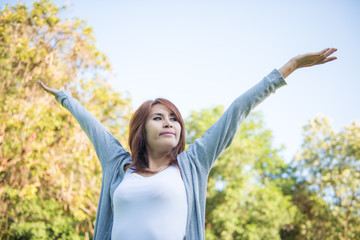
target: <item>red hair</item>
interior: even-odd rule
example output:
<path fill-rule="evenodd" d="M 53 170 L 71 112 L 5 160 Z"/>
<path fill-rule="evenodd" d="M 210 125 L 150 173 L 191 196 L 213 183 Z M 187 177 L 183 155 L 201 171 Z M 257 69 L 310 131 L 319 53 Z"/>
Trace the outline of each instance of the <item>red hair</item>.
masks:
<path fill-rule="evenodd" d="M 129 138 L 128 143 L 129 143 L 132 159 L 132 164 L 125 168 L 134 167 L 136 172 L 144 172 L 155 173 L 145 169 L 149 167 L 148 159 L 148 155 L 146 149 L 146 132 L 145 125 L 147 118 L 150 113 L 152 107 L 157 104 L 160 104 L 168 108 L 171 113 L 174 114 L 180 124 L 181 128 L 181 132 L 178 144 L 169 152 L 168 156 L 170 160 L 169 165 L 174 165 L 178 166 L 177 155 L 184 151 L 185 147 L 185 128 L 183 119 L 179 111 L 175 105 L 167 99 L 161 98 L 157 98 L 157 99 L 144 102 L 136 111 L 133 115 L 130 121 Z"/>

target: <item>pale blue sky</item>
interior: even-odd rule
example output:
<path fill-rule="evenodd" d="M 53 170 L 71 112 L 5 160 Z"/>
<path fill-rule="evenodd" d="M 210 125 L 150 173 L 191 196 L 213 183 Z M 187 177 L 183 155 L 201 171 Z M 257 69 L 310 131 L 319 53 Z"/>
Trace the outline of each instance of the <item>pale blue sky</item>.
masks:
<path fill-rule="evenodd" d="M 271 129 L 275 137 L 274 145 L 284 144 L 287 148 L 282 154 L 288 162 L 299 148 L 302 141 L 302 126 L 320 114 L 330 118 L 337 129 L 360 119 L 360 83 L 358 74 L 360 49 L 360 0 L 303 0 L 299 1 L 277 0 L 270 1 L 214 0 L 165 0 L 135 0 L 71 1 L 55 0 L 56 5 L 68 4 L 68 10 L 62 15 L 69 18 L 77 17 L 87 20 L 89 26 L 93 27 L 99 49 L 109 57 L 115 76 L 110 82 L 117 91 L 130 93 L 134 109 L 146 100 L 161 97 L 168 98 L 178 106 L 185 118 L 191 111 L 220 105 L 229 106 L 234 99 L 250 87 L 259 81 L 274 68 L 279 68 L 292 57 L 298 54 L 321 50 L 327 47 L 336 47 L 338 60 L 324 65 L 298 70 L 287 78 L 288 85 L 280 89 L 256 109 L 264 114 L 267 128 Z"/>

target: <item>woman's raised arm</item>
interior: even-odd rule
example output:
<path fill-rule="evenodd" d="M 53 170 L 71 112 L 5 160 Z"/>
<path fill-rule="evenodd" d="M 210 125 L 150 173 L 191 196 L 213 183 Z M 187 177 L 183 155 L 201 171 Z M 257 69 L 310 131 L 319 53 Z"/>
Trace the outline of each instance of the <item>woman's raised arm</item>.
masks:
<path fill-rule="evenodd" d="M 97 120 L 94 116 L 79 103 L 77 99 L 73 98 L 67 84 L 65 86 L 65 90 L 59 90 L 48 87 L 43 83 L 39 80 L 39 85 L 47 92 L 55 96 L 57 101 L 71 113 L 76 119 L 79 123 L 81 127 L 89 138 L 92 143 L 94 147 L 103 169 L 106 168 L 112 168 L 116 162 L 120 161 L 124 163 L 129 163 L 130 159 L 130 155 L 122 146 L 114 136 L 105 128 L 101 122 Z"/>
<path fill-rule="evenodd" d="M 253 108 L 254 108 L 277 89 L 286 84 L 284 80 L 287 76 L 297 69 L 299 68 L 312 66 L 325 63 L 337 59 L 329 56 L 338 49 L 332 48 L 328 48 L 319 52 L 300 55 L 293 58 L 278 70 L 274 70 L 260 82 L 237 98 L 214 125 L 210 127 L 201 138 L 195 140 L 195 142 L 189 146 L 187 151 L 183 153 L 188 155 L 188 159 L 190 159 L 201 169 L 207 172 L 210 170 L 215 161 L 220 155 L 231 143 L 238 129 L 239 124 L 244 120 Z"/>

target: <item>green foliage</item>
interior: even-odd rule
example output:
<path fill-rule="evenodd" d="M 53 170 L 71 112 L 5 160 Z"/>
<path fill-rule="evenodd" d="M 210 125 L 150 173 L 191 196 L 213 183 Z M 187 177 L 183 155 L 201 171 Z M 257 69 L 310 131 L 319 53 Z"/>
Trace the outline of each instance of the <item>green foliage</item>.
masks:
<path fill-rule="evenodd" d="M 287 167 L 277 154 L 278 150 L 271 146 L 272 137 L 270 131 L 266 130 L 259 114 L 252 114 L 241 126 L 230 148 L 225 151 L 215 164 L 209 176 L 207 198 L 206 221 L 206 239 L 280 239 L 280 231 L 282 227 L 291 224 L 297 211 L 290 198 L 283 195 L 280 187 L 278 187 L 277 180 L 282 169 Z M 211 109 L 193 113 L 187 122 L 189 142 L 201 136 L 221 115 L 223 111 L 222 106 Z"/>
<path fill-rule="evenodd" d="M 59 14 L 61 10 L 48 1 L 35 2 L 31 8 L 23 4 L 4 7 L 0 13 L 0 77 L 2 81 L 0 88 L 0 219 L 0 239 L 88 239 L 92 237 L 101 180 L 101 169 L 92 146 L 74 118 L 49 95 L 37 85 L 39 79 L 49 86 L 59 89 L 66 83 L 71 83 L 73 95 L 81 101 L 116 137 L 124 142 L 126 131 L 118 129 L 126 129 L 130 109 L 130 100 L 113 91 L 105 79 L 111 71 L 105 56 L 96 49 L 92 31 L 82 20 L 61 20 Z"/>
<path fill-rule="evenodd" d="M 294 174 L 297 174 L 298 185 L 293 194 L 294 201 L 304 214 L 302 217 L 298 218 L 297 225 L 299 229 L 299 233 L 296 239 L 303 239 L 308 236 L 316 236 L 316 239 L 360 239 L 360 215 L 359 211 L 360 197 L 360 125 L 356 122 L 336 133 L 330 123 L 329 119 L 322 117 L 317 117 L 304 127 L 304 141 L 301 151 L 297 155 L 293 164 L 295 168 Z"/>

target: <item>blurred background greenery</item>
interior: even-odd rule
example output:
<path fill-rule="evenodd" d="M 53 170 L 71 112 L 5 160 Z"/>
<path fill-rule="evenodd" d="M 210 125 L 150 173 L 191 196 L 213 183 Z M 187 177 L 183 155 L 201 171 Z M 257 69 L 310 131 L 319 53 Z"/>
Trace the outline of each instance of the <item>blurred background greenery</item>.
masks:
<path fill-rule="evenodd" d="M 97 50 L 92 29 L 82 20 L 60 19 L 59 14 L 65 8 L 57 8 L 50 0 L 35 1 L 31 7 L 20 3 L 1 9 L 0 20 L 0 110 L 0 239 L 92 239 L 93 230 L 101 181 L 101 168 L 91 144 L 72 116 L 36 84 L 39 79 L 51 87 L 61 89 L 66 82 L 70 83 L 72 94 L 105 125 L 116 138 L 126 146 L 128 120 L 133 111 L 129 95 L 115 91 L 107 81 L 111 68 L 106 56 Z M 336 132 L 326 117 L 318 117 L 308 122 L 304 127 L 304 141 L 300 150 L 291 163 L 286 163 L 279 155 L 281 149 L 274 147 L 272 132 L 266 128 L 261 114 L 254 112 L 242 125 L 232 144 L 217 161 L 209 176 L 206 216 L 206 239 L 360 239 L 360 124 L 356 122 Z M 223 113 L 223 106 L 193 112 L 187 119 L 187 144 L 201 136 L 206 130 Z"/>

